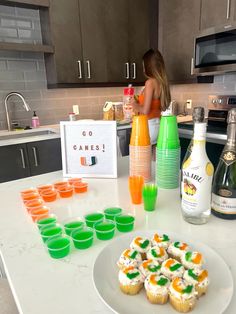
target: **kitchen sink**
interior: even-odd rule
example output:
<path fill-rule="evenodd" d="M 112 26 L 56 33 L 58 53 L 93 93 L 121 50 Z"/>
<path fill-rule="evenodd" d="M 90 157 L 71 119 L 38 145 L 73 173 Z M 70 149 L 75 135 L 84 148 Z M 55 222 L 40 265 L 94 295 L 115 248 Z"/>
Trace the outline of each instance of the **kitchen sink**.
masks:
<path fill-rule="evenodd" d="M 45 135 L 56 134 L 56 132 L 51 130 L 26 130 L 24 131 L 14 131 L 7 133 L 9 134 L 0 135 L 0 140 L 16 139 L 21 138 L 36 136 Z"/>

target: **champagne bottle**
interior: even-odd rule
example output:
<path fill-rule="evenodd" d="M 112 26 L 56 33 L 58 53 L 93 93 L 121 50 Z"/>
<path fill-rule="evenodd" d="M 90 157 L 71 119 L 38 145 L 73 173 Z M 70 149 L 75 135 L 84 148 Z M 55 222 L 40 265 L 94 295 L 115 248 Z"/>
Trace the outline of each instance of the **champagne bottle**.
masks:
<path fill-rule="evenodd" d="M 226 144 L 223 150 L 218 164 L 216 170 L 213 181 L 212 192 L 212 213 L 216 216 L 225 219 L 236 219 L 236 108 L 234 108 L 229 111 L 228 115 L 227 140 Z"/>
<path fill-rule="evenodd" d="M 182 167 L 182 203 L 181 203 L 183 218 L 187 221 L 194 224 L 201 224 L 206 223 L 209 219 L 211 211 L 211 187 L 214 170 L 213 164 L 209 161 L 206 151 L 206 122 L 200 123 L 195 123 L 194 127 L 194 131 L 192 151 L 188 159 L 184 163 Z"/>
<path fill-rule="evenodd" d="M 204 120 L 205 115 L 203 107 L 194 107 L 192 117 L 194 125 L 197 123 L 202 123 Z M 191 140 L 185 154 L 182 164 L 182 166 L 185 162 L 190 156 L 192 151 L 193 143 L 193 139 L 191 139 Z M 182 197 L 182 171 L 181 173 L 181 178 L 180 193 L 180 197 Z"/>

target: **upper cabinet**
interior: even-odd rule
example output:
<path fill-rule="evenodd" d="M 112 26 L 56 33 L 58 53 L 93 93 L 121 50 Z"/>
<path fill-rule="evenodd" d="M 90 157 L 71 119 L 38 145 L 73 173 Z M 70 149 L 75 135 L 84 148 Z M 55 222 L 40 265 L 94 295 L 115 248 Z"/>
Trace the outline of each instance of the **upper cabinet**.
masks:
<path fill-rule="evenodd" d="M 214 27 L 227 26 L 225 27 L 230 26 L 231 22 L 235 21 L 236 16 L 235 15 L 235 7 L 236 1 L 234 0 L 201 0 L 201 9 L 200 30 L 202 31 L 209 28 Z"/>
<path fill-rule="evenodd" d="M 196 78 L 191 75 L 191 67 L 194 49 L 194 38 L 199 31 L 200 10 L 201 0 L 196 0 L 192 1 L 186 0 L 159 0 L 159 48 L 163 55 L 170 83 L 188 83 L 195 82 Z"/>
<path fill-rule="evenodd" d="M 52 55 L 45 55 L 45 59 L 48 82 L 49 86 L 58 86 L 66 84 L 84 84 L 97 83 L 114 85 L 118 83 L 140 83 L 144 81 L 142 65 L 142 56 L 147 49 L 157 44 L 157 36 L 150 34 L 151 30 L 150 23 L 157 14 L 157 1 L 151 0 L 72 0 L 68 1 L 60 0 L 51 0 L 48 19 L 51 24 L 43 27 L 43 37 L 47 39 L 54 47 L 55 53 Z M 41 12 L 41 21 L 47 21 L 47 12 Z M 152 32 L 157 34 L 157 26 Z M 156 42 L 150 42 L 153 37 Z"/>

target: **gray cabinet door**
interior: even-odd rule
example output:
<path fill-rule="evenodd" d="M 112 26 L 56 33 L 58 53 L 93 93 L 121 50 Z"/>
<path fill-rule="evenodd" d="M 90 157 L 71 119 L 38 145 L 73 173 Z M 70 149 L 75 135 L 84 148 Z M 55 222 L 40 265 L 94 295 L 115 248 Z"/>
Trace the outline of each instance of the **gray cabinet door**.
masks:
<path fill-rule="evenodd" d="M 201 7 L 200 29 L 202 30 L 213 27 L 217 27 L 222 25 L 226 25 L 230 23 L 230 22 L 233 18 L 233 12 L 234 0 L 202 0 Z"/>
<path fill-rule="evenodd" d="M 62 169 L 61 147 L 61 143 L 60 139 L 50 139 L 52 140 L 39 141 L 28 143 L 27 144 L 27 149 L 29 161 L 30 171 L 32 176 L 50 172 L 60 170 Z"/>
<path fill-rule="evenodd" d="M 145 78 L 143 73 L 142 58 L 143 54 L 150 48 L 151 48 L 150 39 L 149 25 L 150 21 L 150 6 L 149 8 L 150 0 L 128 0 L 129 6 L 129 14 L 128 23 L 129 23 L 128 27 L 129 31 L 129 50 L 130 72 L 130 82 L 144 82 Z M 154 12 L 157 14 L 159 12 Z"/>
<path fill-rule="evenodd" d="M 110 25 L 106 25 L 106 14 L 105 16 L 106 2 L 108 1 L 100 0 L 79 0 L 79 13 L 81 28 L 82 39 L 83 59 L 83 68 L 84 80 L 89 83 L 96 82 L 107 82 L 107 65 L 106 67 L 107 53 L 106 45 L 107 43 L 107 29 Z"/>
<path fill-rule="evenodd" d="M 30 171 L 27 153 L 26 145 L 24 144 L 18 144 L 20 145 L 15 145 L 1 146 L 0 149 L 0 165 L 1 163 L 0 172 L 0 182 L 4 182 L 18 179 L 30 176 Z"/>
<path fill-rule="evenodd" d="M 83 65 L 83 58 L 81 40 L 81 33 L 79 15 L 79 5 L 78 0 L 72 0 L 68 1 L 62 0 L 51 0 L 50 3 L 49 15 L 50 19 L 52 44 L 54 45 L 55 52 L 53 56 L 48 55 L 46 58 L 46 65 L 48 82 L 49 84 L 62 83 L 78 83 L 83 82 L 84 78 Z"/>
<path fill-rule="evenodd" d="M 200 0 L 188 1 L 190 0 L 159 0 L 159 48 L 163 55 L 166 66 L 168 76 L 170 83 L 184 83 L 191 82 L 195 80 L 191 74 L 191 60 L 193 56 L 194 46 L 194 37 L 199 31 L 200 7 Z"/>

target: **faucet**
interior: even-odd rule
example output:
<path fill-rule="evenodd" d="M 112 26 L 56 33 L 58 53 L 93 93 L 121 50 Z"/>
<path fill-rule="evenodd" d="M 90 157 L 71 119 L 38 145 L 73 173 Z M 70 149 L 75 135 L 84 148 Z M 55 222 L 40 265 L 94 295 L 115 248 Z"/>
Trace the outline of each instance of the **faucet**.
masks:
<path fill-rule="evenodd" d="M 5 105 L 6 115 L 8 131 L 11 131 L 12 129 L 9 116 L 8 103 L 7 104 L 8 99 L 12 96 L 17 96 L 22 100 L 24 109 L 27 111 L 30 111 L 31 109 L 25 100 L 22 94 L 21 94 L 17 92 L 9 92 L 11 93 L 7 94 L 4 100 Z"/>

